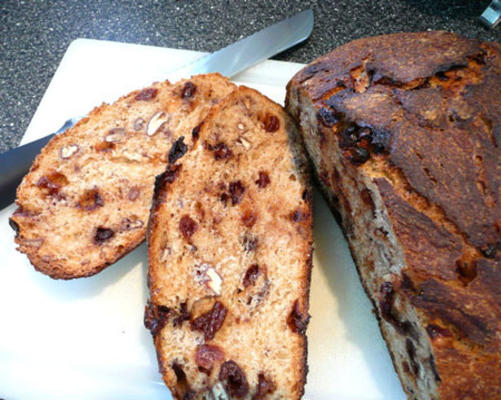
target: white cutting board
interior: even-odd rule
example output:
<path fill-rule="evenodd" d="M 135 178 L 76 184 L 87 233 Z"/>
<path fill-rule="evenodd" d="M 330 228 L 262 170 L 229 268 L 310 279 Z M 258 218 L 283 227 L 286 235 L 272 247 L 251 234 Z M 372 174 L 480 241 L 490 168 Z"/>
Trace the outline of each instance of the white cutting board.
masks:
<path fill-rule="evenodd" d="M 145 244 L 95 277 L 66 281 L 53 280 L 35 271 L 25 256 L 15 251 L 14 234 L 8 226 L 8 218 L 15 209 L 13 205 L 0 211 L 0 232 L 3 239 L 0 248 L 0 390 L 0 398 L 8 400 L 52 399 L 151 400 L 171 398 L 158 373 L 155 353 L 150 334 L 143 326 L 143 312 L 147 294 L 146 279 L 147 265 Z M 372 306 L 361 287 L 345 239 L 323 200 L 315 193 L 315 251 L 311 293 L 311 320 L 307 333 L 309 374 L 304 398 L 308 400 L 400 400 L 405 398 L 371 310 Z M 84 39 L 78 39 L 70 45 L 47 90 L 21 142 L 26 143 L 56 130 L 70 117 L 85 114 L 97 104 L 111 101 L 132 90 L 165 78 L 165 73 L 201 55 L 197 52 Z M 256 88 L 277 102 L 283 103 L 286 83 L 302 65 L 294 63 L 267 61 L 235 77 L 234 81 Z"/>

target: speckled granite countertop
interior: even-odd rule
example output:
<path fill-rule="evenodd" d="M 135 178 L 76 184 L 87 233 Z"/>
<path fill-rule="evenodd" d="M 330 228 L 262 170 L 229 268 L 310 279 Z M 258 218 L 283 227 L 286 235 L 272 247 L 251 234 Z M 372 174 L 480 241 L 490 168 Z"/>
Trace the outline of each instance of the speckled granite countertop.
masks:
<path fill-rule="evenodd" d="M 283 18 L 310 7 L 314 9 L 316 25 L 309 41 L 276 57 L 278 59 L 305 63 L 350 40 L 366 36 L 403 31 L 447 30 L 480 39 L 501 41 L 501 27 L 490 31 L 480 24 L 478 17 L 490 1 L 476 0 L 370 0 L 292 1 L 248 0 L 191 1 L 101 0 L 89 1 L 67 0 L 46 1 L 42 0 L 2 0 L 0 7 L 0 152 L 16 146 L 19 142 L 68 46 L 74 39 L 82 37 L 205 51 L 213 51 Z"/>

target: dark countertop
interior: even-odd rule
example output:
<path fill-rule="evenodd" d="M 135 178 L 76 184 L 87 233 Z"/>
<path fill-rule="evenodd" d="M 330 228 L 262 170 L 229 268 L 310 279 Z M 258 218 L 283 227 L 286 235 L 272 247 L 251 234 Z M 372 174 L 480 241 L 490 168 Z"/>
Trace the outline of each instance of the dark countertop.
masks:
<path fill-rule="evenodd" d="M 281 54 L 276 59 L 306 63 L 340 45 L 360 37 L 401 31 L 448 30 L 473 38 L 501 41 L 501 26 L 493 30 L 485 29 L 477 19 L 490 0 L 390 0 L 274 1 L 270 0 L 218 1 L 147 1 L 143 0 L 131 1 L 25 0 L 4 0 L 0 4 L 0 151 L 16 146 L 23 135 L 50 81 L 69 44 L 75 39 L 81 37 L 205 51 L 213 51 L 295 13 L 310 7 L 315 11 L 315 26 L 311 38 L 304 44 Z"/>

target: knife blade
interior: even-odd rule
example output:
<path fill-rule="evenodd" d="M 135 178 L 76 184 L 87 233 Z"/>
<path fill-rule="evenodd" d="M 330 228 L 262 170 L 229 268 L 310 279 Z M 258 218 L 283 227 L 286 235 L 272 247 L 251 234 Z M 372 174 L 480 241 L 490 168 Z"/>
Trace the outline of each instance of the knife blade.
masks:
<path fill-rule="evenodd" d="M 198 73 L 218 72 L 226 76 L 230 77 L 266 59 L 306 40 L 311 34 L 314 19 L 312 10 L 308 9 L 282 21 L 278 22 L 215 52 L 201 57 L 190 63 L 166 73 L 166 80 L 175 81 Z M 30 168 L 35 157 L 54 135 L 62 132 L 74 125 L 81 117 L 76 117 L 67 121 L 57 132 L 0 154 L 0 210 L 14 201 L 17 187 Z"/>

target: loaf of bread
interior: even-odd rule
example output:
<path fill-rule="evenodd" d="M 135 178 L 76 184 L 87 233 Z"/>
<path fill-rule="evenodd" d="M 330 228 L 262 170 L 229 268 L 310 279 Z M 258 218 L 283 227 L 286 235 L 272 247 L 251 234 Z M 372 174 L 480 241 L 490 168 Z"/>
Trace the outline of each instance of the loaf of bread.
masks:
<path fill-rule="evenodd" d="M 145 89 L 133 92 L 112 104 L 98 107 L 73 127 L 52 139 L 37 158 L 18 189 L 16 202 L 19 207 L 10 220 L 11 225 L 17 232 L 16 241 L 21 252 L 25 252 L 36 269 L 54 278 L 68 279 L 93 275 L 123 256 L 140 244 L 145 238 L 147 221 L 151 204 L 155 177 L 164 171 L 168 161 L 175 159 L 177 152 L 190 144 L 191 134 L 186 136 L 184 144 L 172 153 L 172 144 L 177 142 L 181 133 L 196 131 L 211 107 L 232 91 L 236 87 L 221 75 L 209 74 L 196 76 L 173 85 L 168 82 L 157 83 Z"/>
<path fill-rule="evenodd" d="M 239 87 L 214 108 L 196 133 L 188 129 L 173 146 L 174 160 L 157 180 L 148 231 L 149 277 L 150 299 L 145 314 L 145 324 L 151 331 L 157 351 L 160 370 L 175 399 L 298 399 L 302 396 L 306 373 L 306 342 L 305 331 L 308 319 L 308 299 L 312 250 L 312 224 L 311 191 L 299 133 L 293 121 L 281 107 L 252 89 Z"/>
<path fill-rule="evenodd" d="M 339 215 L 364 287 L 372 300 L 396 370 L 409 399 L 501 399 L 501 55 L 501 45 L 462 38 L 445 32 L 395 34 L 363 39 L 349 43 L 314 61 L 294 76 L 288 85 L 287 109 L 298 122 L 319 181 L 332 208 Z"/>

